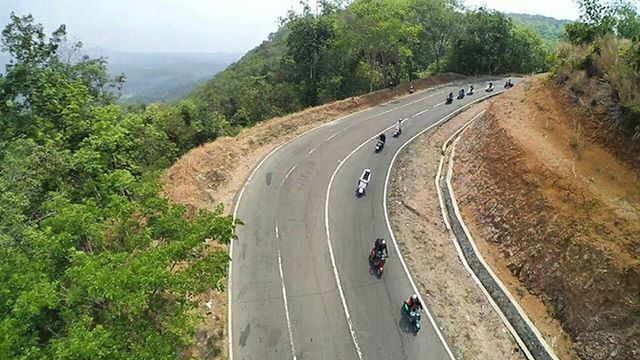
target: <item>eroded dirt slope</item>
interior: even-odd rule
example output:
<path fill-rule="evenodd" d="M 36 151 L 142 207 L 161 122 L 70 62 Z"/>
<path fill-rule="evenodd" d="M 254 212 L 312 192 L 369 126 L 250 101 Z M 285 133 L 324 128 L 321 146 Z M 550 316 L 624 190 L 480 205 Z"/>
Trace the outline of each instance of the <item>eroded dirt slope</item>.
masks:
<path fill-rule="evenodd" d="M 485 257 L 514 295 L 522 299 L 521 303 L 548 340 L 555 345 L 567 343 L 559 352 L 563 357 L 589 359 L 640 359 L 640 171 L 630 159 L 635 156 L 632 149 L 621 149 L 613 133 L 602 136 L 605 126 L 573 106 L 569 99 L 557 95 L 557 90 L 540 76 L 525 81 L 493 102 L 486 117 L 475 123 L 465 134 L 456 151 L 454 188 L 465 219 Z M 553 328 L 556 321 L 560 323 L 561 329 Z"/>

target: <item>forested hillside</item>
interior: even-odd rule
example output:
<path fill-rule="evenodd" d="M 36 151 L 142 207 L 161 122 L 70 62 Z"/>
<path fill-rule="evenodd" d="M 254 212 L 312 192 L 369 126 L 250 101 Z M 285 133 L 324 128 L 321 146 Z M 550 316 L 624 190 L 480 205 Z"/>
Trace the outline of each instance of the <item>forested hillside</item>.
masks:
<path fill-rule="evenodd" d="M 549 48 L 551 50 L 561 41 L 564 33 L 564 26 L 572 22 L 568 20 L 559 20 L 554 18 L 538 15 L 507 13 L 506 16 L 514 20 L 514 22 L 522 24 L 538 32 L 542 38 L 544 42 Z"/>
<path fill-rule="evenodd" d="M 199 88 L 191 97 L 198 109 L 221 114 L 233 126 L 248 126 L 258 121 L 334 100 L 348 97 L 431 74 L 435 72 L 450 71 L 471 75 L 515 72 L 528 73 L 548 70 L 548 54 L 539 35 L 530 29 L 515 23 L 504 14 L 482 8 L 464 13 L 457 0 L 356 0 L 344 9 L 333 1 L 320 1 L 317 14 L 305 1 L 301 13 L 291 12 L 283 18 L 280 30 L 237 62 Z"/>

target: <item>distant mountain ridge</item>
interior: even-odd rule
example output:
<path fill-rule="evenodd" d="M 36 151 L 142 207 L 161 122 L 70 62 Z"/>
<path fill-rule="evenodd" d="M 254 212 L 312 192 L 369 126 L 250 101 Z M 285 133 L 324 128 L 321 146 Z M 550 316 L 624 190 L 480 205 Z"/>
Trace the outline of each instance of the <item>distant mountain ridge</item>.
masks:
<path fill-rule="evenodd" d="M 210 53 L 173 53 L 151 52 L 128 52 L 96 47 L 81 50 L 80 55 L 87 55 L 93 58 L 102 57 L 106 58 L 108 71 L 111 76 L 115 76 L 125 73 L 126 81 L 121 93 L 120 101 L 124 103 L 134 103 L 141 102 L 146 103 L 162 101 L 168 102 L 182 98 L 194 90 L 197 85 L 206 81 L 235 61 L 240 58 L 243 54 L 218 52 Z M 8 54 L 0 52 L 0 73 L 4 73 L 4 64 L 9 63 L 10 59 Z"/>
<path fill-rule="evenodd" d="M 127 52 L 101 48 L 88 48 L 82 53 L 94 57 L 104 56 L 108 63 L 108 71 L 113 76 L 125 73 L 126 81 L 122 91 L 121 101 L 126 103 L 139 102 L 172 101 L 183 97 L 189 93 L 200 83 L 205 81 L 224 69 L 231 63 L 239 58 L 243 54 L 218 52 L 212 53 L 195 53 Z"/>

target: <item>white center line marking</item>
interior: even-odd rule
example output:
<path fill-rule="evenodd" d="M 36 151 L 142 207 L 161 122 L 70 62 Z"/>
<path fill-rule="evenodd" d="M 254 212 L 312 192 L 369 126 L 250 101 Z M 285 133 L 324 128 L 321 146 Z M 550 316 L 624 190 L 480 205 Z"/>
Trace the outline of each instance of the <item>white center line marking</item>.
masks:
<path fill-rule="evenodd" d="M 435 107 L 432 108 L 435 108 L 444 104 L 446 103 L 444 102 L 440 102 L 442 103 L 439 103 L 433 106 Z"/>
<path fill-rule="evenodd" d="M 287 179 L 290 175 L 295 169 L 297 166 L 297 164 L 295 164 L 287 173 L 283 179 L 280 184 L 282 186 Z M 277 232 L 277 228 L 276 226 L 276 230 Z"/>
<path fill-rule="evenodd" d="M 317 148 L 315 148 L 311 149 L 308 153 L 308 155 L 312 154 L 316 149 Z"/>
<path fill-rule="evenodd" d="M 282 292 L 284 305 L 289 338 L 290 346 L 293 360 L 297 359 L 296 355 L 295 348 L 291 326 L 290 316 L 288 306 L 285 283 L 284 279 L 282 263 L 280 248 L 278 244 L 278 250 L 277 252 L 279 268 L 279 275 L 280 273 Z M 275 233 L 276 239 L 279 239 L 278 226 L 276 225 L 275 229 Z"/>
<path fill-rule="evenodd" d="M 327 138 L 326 141 L 329 141 L 340 133 L 341 132 L 338 132 L 334 134 Z"/>
<path fill-rule="evenodd" d="M 410 118 L 412 118 L 420 115 L 427 112 L 428 110 L 429 112 L 429 109 L 425 109 L 417 113 L 410 116 Z"/>

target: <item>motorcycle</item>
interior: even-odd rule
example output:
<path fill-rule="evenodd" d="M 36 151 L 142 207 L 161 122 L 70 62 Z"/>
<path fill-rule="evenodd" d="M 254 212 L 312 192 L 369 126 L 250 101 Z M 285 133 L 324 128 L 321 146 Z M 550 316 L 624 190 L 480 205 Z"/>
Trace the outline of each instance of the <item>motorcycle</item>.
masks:
<path fill-rule="evenodd" d="M 409 92 L 411 94 L 415 93 L 414 92 L 414 86 L 412 85 L 410 85 Z"/>
<path fill-rule="evenodd" d="M 356 196 L 359 197 L 366 195 L 366 188 L 369 182 L 371 175 L 371 170 L 369 169 L 364 169 L 361 177 L 358 182 L 356 189 Z"/>
<path fill-rule="evenodd" d="M 399 136 L 402 132 L 402 130 L 400 126 L 396 126 L 396 128 L 395 128 L 393 136 L 394 138 Z"/>
<path fill-rule="evenodd" d="M 458 94 L 457 99 L 463 99 L 465 95 L 465 93 L 464 89 L 461 89 Z"/>
<path fill-rule="evenodd" d="M 469 96 L 474 94 L 474 88 L 472 85 L 466 95 Z"/>
<path fill-rule="evenodd" d="M 450 96 L 446 98 L 445 104 L 451 104 L 453 102 L 453 98 L 454 97 Z"/>
<path fill-rule="evenodd" d="M 505 90 L 506 89 L 513 87 L 514 85 L 511 81 L 507 81 L 504 86 Z"/>
<path fill-rule="evenodd" d="M 416 334 L 420 331 L 421 327 L 420 323 L 421 317 L 421 309 L 419 308 L 412 312 L 408 305 L 405 301 L 403 304 L 403 312 L 405 316 L 407 316 L 408 319 L 413 328 L 413 330 Z"/>
<path fill-rule="evenodd" d="M 384 271 L 384 264 L 385 266 L 387 256 L 385 254 L 381 253 L 376 253 L 376 251 L 375 247 L 371 249 L 369 256 L 369 260 L 370 266 L 374 267 L 377 277 L 381 277 Z"/>
<path fill-rule="evenodd" d="M 379 139 L 375 147 L 375 152 L 378 153 L 383 149 L 385 144 L 384 141 L 383 141 Z"/>
<path fill-rule="evenodd" d="M 489 84 L 485 90 L 486 92 L 490 92 L 494 90 L 494 87 L 491 83 L 490 86 Z"/>

